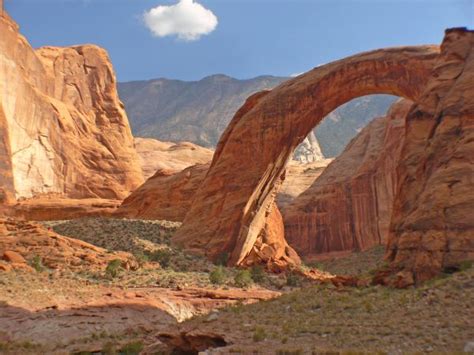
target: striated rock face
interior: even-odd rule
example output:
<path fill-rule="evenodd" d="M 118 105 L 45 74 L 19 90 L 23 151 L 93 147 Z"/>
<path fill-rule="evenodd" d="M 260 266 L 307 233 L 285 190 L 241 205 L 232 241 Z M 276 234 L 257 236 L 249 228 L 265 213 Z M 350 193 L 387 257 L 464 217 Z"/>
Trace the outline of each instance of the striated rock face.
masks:
<path fill-rule="evenodd" d="M 145 179 L 147 179 L 154 175 L 158 170 L 173 172 L 179 172 L 188 167 L 197 164 L 207 164 L 212 160 L 213 150 L 202 147 L 192 143 L 186 142 L 175 143 L 169 142 L 163 142 L 150 138 L 134 138 L 135 147 L 139 156 L 142 169 Z"/>
<path fill-rule="evenodd" d="M 407 100 L 401 100 L 393 105 L 386 117 L 375 119 L 349 144 L 343 153 L 330 164 L 313 184 L 290 204 L 282 208 L 285 224 L 286 240 L 302 255 L 307 255 L 341 251 L 363 250 L 378 244 L 386 243 L 394 199 L 398 186 L 396 170 L 405 134 L 405 118 L 413 103 Z"/>
<path fill-rule="evenodd" d="M 9 138 L 8 127 L 4 113 L 0 105 L 0 206 L 9 204 L 13 202 L 15 197 L 15 193 L 13 180 L 11 158 L 11 154 Z"/>
<path fill-rule="evenodd" d="M 201 184 L 209 168 L 209 164 L 197 164 L 178 173 L 167 170 L 158 170 L 153 177 L 150 178 L 127 198 L 123 202 L 115 214 L 118 217 L 165 220 L 181 222 L 184 218 L 189 209 L 194 198 L 195 193 Z"/>
<path fill-rule="evenodd" d="M 399 267 L 412 274 L 415 282 L 424 280 L 438 274 L 442 269 L 457 267 L 462 260 L 474 260 L 474 32 L 463 29 L 448 30 L 441 48 L 441 54 L 437 61 L 430 79 L 416 106 L 408 114 L 405 140 L 398 169 L 400 189 L 395 201 L 388 246 L 388 257 L 394 266 Z"/>
<path fill-rule="evenodd" d="M 378 93 L 392 94 L 414 100 L 418 99 L 425 86 L 439 52 L 438 46 L 421 46 L 377 50 L 360 54 L 318 67 L 307 73 L 284 83 L 271 91 L 253 95 L 236 114 L 220 140 L 209 171 L 198 191 L 181 227 L 173 238 L 173 242 L 195 252 L 200 252 L 214 258 L 225 251 L 231 255 L 229 264 L 240 265 L 251 252 L 257 240 L 264 229 L 272 209 L 277 190 L 283 181 L 286 165 L 292 153 L 319 121 L 338 106 L 354 97 Z M 278 237 L 285 240 L 283 234 Z"/>
<path fill-rule="evenodd" d="M 23 36 L 19 34 L 17 25 L 6 15 L 0 18 L 0 110 L 0 130 L 5 137 L 4 121 L 6 125 L 11 154 L 11 166 L 16 198 L 28 198 L 40 194 L 57 193 L 72 198 L 96 197 L 122 199 L 143 181 L 126 114 L 117 95 L 115 73 L 105 50 L 92 45 L 63 48 L 47 47 L 34 51 Z M 0 155 L 5 150 L 0 147 Z"/>

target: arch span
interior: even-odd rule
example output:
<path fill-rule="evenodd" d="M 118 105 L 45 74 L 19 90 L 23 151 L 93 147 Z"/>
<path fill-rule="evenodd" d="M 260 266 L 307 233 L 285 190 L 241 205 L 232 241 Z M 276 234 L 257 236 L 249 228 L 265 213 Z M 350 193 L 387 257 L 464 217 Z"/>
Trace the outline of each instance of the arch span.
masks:
<path fill-rule="evenodd" d="M 356 55 L 318 67 L 300 76 L 286 82 L 269 92 L 263 92 L 250 97 L 233 119 L 221 138 L 209 171 L 195 198 L 182 226 L 173 240 L 187 249 L 202 253 L 214 258 L 223 253 L 230 254 L 229 264 L 236 265 L 243 263 L 256 243 L 262 243 L 262 234 L 268 234 L 267 218 L 273 218 L 273 228 L 279 223 L 274 203 L 274 196 L 284 176 L 285 166 L 293 150 L 327 114 L 342 104 L 356 97 L 372 94 L 391 94 L 417 101 L 423 91 L 439 53 L 438 46 L 418 46 L 376 50 Z M 291 258 L 295 255 L 285 241 L 281 232 L 281 238 L 275 237 L 263 241 L 268 244 L 265 253 L 275 259 L 283 257 Z"/>

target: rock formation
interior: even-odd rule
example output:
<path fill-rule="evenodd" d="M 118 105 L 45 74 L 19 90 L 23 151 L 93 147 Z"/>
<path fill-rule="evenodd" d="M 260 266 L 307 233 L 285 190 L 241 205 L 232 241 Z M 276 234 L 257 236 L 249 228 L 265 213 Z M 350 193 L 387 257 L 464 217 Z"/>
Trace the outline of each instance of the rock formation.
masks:
<path fill-rule="evenodd" d="M 167 170 L 159 170 L 141 186 L 125 199 L 115 214 L 115 216 L 120 217 L 163 220 L 177 221 L 182 222 L 189 209 L 194 198 L 195 193 L 201 184 L 209 168 L 209 164 L 197 164 L 178 173 Z"/>
<path fill-rule="evenodd" d="M 87 270 L 103 270 L 109 262 L 115 259 L 119 259 L 123 267 L 129 269 L 134 269 L 138 268 L 138 264 L 135 259 L 130 253 L 122 252 L 111 252 L 80 240 L 61 236 L 41 225 L 29 222 L 22 222 L 5 219 L 0 219 L 0 271 L 9 271 L 12 269 L 31 269 L 28 262 L 32 263 L 35 256 L 41 260 L 41 264 L 51 269 Z"/>
<path fill-rule="evenodd" d="M 332 159 L 324 159 L 311 163 L 302 164 L 291 160 L 288 164 L 285 173 L 285 179 L 276 197 L 276 201 L 279 208 L 283 209 L 302 193 L 310 187 L 313 183 L 323 172 L 327 166 L 331 163 Z"/>
<path fill-rule="evenodd" d="M 74 219 L 86 217 L 95 217 L 102 216 L 107 217 L 111 216 L 115 213 L 121 202 L 121 200 L 96 198 L 73 199 L 69 198 L 56 198 L 53 196 L 36 198 L 19 201 L 9 207 L 7 214 L 12 218 L 28 221 L 38 221 L 59 220 Z"/>
<path fill-rule="evenodd" d="M 354 97 L 376 93 L 394 94 L 414 100 L 418 99 L 427 82 L 435 61 L 440 53 L 437 46 L 421 46 L 384 49 L 360 54 L 318 67 L 307 73 L 284 83 L 271 91 L 253 95 L 237 113 L 220 140 L 209 171 L 198 191 L 182 226 L 173 238 L 174 242 L 188 249 L 206 254 L 213 259 L 224 252 L 231 253 L 229 264 L 242 264 L 251 251 L 263 231 L 273 208 L 275 195 L 283 179 L 286 164 L 295 148 L 300 144 L 318 122 L 338 106 Z M 234 174 L 237 166 L 240 174 Z M 282 251 L 274 251 L 276 256 Z"/>
<path fill-rule="evenodd" d="M 139 156 L 144 178 L 147 179 L 154 175 L 158 171 L 165 171 L 177 173 L 190 166 L 197 164 L 205 164 L 211 161 L 214 152 L 210 149 L 205 148 L 192 143 L 186 142 L 175 143 L 169 142 L 163 142 L 150 138 L 134 138 L 135 147 Z"/>
<path fill-rule="evenodd" d="M 122 203 L 114 215 L 118 217 L 134 218 L 156 220 L 169 220 L 182 222 L 190 208 L 196 192 L 204 180 L 210 165 L 211 164 L 197 164 L 177 173 L 172 170 L 162 169 L 158 171 L 142 185 L 128 196 Z M 286 174 L 286 178 L 277 197 L 278 206 L 285 206 L 290 203 L 313 183 L 331 160 L 327 159 L 309 164 L 301 164 L 293 161 L 289 164 Z"/>
<path fill-rule="evenodd" d="M 402 100 L 393 105 L 386 117 L 378 118 L 371 122 L 347 147 L 343 153 L 332 162 L 307 190 L 302 193 L 290 205 L 281 207 L 284 218 L 286 240 L 302 255 L 309 255 L 342 251 L 364 250 L 375 245 L 387 242 L 388 232 L 395 193 L 398 189 L 396 169 L 404 140 L 406 116 L 413 103 L 407 100 Z"/>
<path fill-rule="evenodd" d="M 319 161 L 324 160 L 324 156 L 322 152 L 319 144 L 313 131 L 311 131 L 301 144 L 297 148 L 293 156 L 293 159 L 302 163 L 311 163 Z"/>
<path fill-rule="evenodd" d="M 474 32 L 459 28 L 447 31 L 441 47 L 441 54 L 435 64 L 432 75 L 416 105 L 409 113 L 407 119 L 406 136 L 397 170 L 400 188 L 395 200 L 388 242 L 388 257 L 394 267 L 402 268 L 414 282 L 426 280 L 444 269 L 448 270 L 458 267 L 460 262 L 474 259 L 474 74 Z"/>
<path fill-rule="evenodd" d="M 9 204 L 14 201 L 15 195 L 13 180 L 11 158 L 11 154 L 8 130 L 6 119 L 2 108 L 0 104 L 0 206 Z"/>
<path fill-rule="evenodd" d="M 5 14 L 0 20 L 0 131 L 0 157 L 9 149 L 11 153 L 11 169 L 2 161 L 2 179 L 8 179 L 12 175 L 16 198 L 28 198 L 41 194 L 55 193 L 74 198 L 95 197 L 122 199 L 143 181 L 126 114 L 117 95 L 115 73 L 105 50 L 91 45 L 62 48 L 47 47 L 34 51 L 23 36 L 19 34 L 17 25 Z M 10 184 L 1 184 L 11 190 Z M 5 148 L 5 142 L 9 142 L 9 147 Z"/>

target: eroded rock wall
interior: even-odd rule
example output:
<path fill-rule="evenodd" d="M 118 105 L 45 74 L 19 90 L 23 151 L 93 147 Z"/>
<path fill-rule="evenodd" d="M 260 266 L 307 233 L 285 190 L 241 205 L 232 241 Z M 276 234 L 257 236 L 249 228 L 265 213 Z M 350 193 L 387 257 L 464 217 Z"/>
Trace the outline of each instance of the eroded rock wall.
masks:
<path fill-rule="evenodd" d="M 417 104 L 409 113 L 407 119 L 406 136 L 398 168 L 400 189 L 395 201 L 388 246 L 388 259 L 396 266 L 412 273 L 415 281 L 425 280 L 437 274 L 442 270 L 456 267 L 464 260 L 474 260 L 474 32 L 463 29 L 448 30 L 441 47 L 442 51 L 424 92 Z"/>
<path fill-rule="evenodd" d="M 34 51 L 23 36 L 19 34 L 18 25 L 5 14 L 0 20 L 0 103 L 6 118 L 11 151 L 12 171 L 16 198 L 27 198 L 43 194 L 55 193 L 76 198 L 90 197 L 123 198 L 143 181 L 127 117 L 117 94 L 115 75 L 105 49 L 90 45 L 65 48 L 47 47 Z"/>

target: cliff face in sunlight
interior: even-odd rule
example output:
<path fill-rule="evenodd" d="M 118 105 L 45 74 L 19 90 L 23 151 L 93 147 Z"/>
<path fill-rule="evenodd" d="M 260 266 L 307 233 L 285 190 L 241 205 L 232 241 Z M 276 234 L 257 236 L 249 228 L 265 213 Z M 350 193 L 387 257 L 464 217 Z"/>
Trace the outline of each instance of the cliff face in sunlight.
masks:
<path fill-rule="evenodd" d="M 107 54 L 103 49 L 90 45 L 67 48 L 47 47 L 34 51 L 19 31 L 18 25 L 5 14 L 0 20 L 0 156 L 10 155 L 12 164 L 4 163 L 0 167 L 2 178 L 10 182 L 3 188 L 18 199 L 53 193 L 76 198 L 89 197 L 122 198 L 141 183 L 143 179 L 133 141 L 127 117 L 117 94 L 115 74 Z"/>

